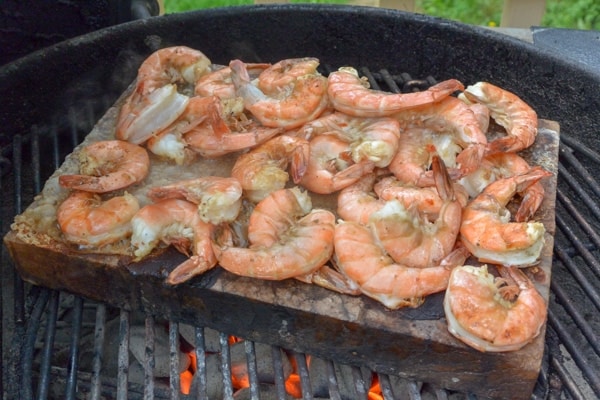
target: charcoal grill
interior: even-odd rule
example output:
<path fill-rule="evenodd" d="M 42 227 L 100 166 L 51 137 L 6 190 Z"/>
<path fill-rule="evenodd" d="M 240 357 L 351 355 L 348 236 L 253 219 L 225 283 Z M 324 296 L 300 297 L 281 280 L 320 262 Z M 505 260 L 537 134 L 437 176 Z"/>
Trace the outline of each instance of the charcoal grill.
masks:
<path fill-rule="evenodd" d="M 13 218 L 29 204 L 46 179 L 134 78 L 138 63 L 157 48 L 178 44 L 201 49 L 217 64 L 236 58 L 255 63 L 309 55 L 320 58 L 325 73 L 345 64 L 359 66 L 375 87 L 393 91 L 409 90 L 410 86 L 456 77 L 466 83 L 487 79 L 517 93 L 537 110 L 541 118 L 556 120 L 562 125 L 556 217 L 557 228 L 545 355 L 533 398 L 580 399 L 600 397 L 600 350 L 598 336 L 600 325 L 600 235 L 599 183 L 595 175 L 600 163 L 600 136 L 596 127 L 600 116 L 600 72 L 544 49 L 480 28 L 398 11 L 362 7 L 299 5 L 266 5 L 209 10 L 157 17 L 113 26 L 46 48 L 4 66 L 0 72 L 2 100 L 0 139 L 1 148 L 2 234 L 6 233 Z M 4 247 L 0 259 L 2 264 L 3 334 L 2 390 L 5 398 L 189 398 L 179 393 L 178 359 L 180 321 L 153 314 L 151 309 L 134 310 L 96 302 L 66 293 L 26 284 L 16 275 Z M 455 393 L 425 382 L 415 382 L 326 360 L 319 372 L 309 371 L 310 355 L 272 347 L 273 374 L 269 385 L 260 383 L 256 343 L 245 341 L 250 388 L 235 394 L 236 398 L 286 398 L 283 363 L 289 354 L 297 365 L 303 398 L 365 398 L 371 380 L 378 378 L 385 398 L 475 398 L 471 393 Z M 195 347 L 197 370 L 190 398 L 208 398 L 208 388 L 222 384 L 220 397 L 233 398 L 231 352 L 228 332 L 218 332 L 219 375 L 209 375 L 207 366 L 206 327 L 195 327 L 189 344 Z M 141 381 L 133 382 L 127 370 L 132 320 L 143 321 L 145 356 Z M 151 378 L 156 367 L 156 333 L 167 332 L 170 378 Z M 106 371 L 106 350 L 117 351 L 115 370 Z M 106 334 L 108 321 L 119 322 L 115 337 Z M 319 377 L 326 377 L 324 388 L 314 389 Z M 82 347 L 82 338 L 92 336 L 90 347 Z M 58 361 L 57 352 L 66 355 Z"/>

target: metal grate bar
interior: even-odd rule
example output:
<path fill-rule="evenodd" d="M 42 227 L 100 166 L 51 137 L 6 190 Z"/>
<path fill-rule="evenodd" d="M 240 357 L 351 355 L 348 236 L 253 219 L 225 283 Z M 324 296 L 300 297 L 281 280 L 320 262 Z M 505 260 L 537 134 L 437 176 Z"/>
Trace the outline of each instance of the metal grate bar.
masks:
<path fill-rule="evenodd" d="M 96 312 L 96 319 L 94 337 L 93 365 L 92 370 L 91 391 L 90 396 L 90 400 L 96 400 L 100 399 L 100 391 L 101 387 L 100 374 L 102 366 L 102 354 L 104 346 L 105 338 L 106 312 L 106 307 L 102 304 L 98 304 Z"/>
<path fill-rule="evenodd" d="M 155 361 L 154 354 L 155 332 L 154 318 L 151 316 L 147 316 L 145 320 L 145 350 L 144 373 L 144 398 L 150 400 L 154 399 L 154 373 Z"/>
<path fill-rule="evenodd" d="M 48 398 L 48 389 L 50 382 L 50 377 L 51 359 L 53 348 L 56 331 L 56 325 L 60 294 L 56 291 L 52 291 L 49 302 L 46 323 L 46 332 L 41 366 L 40 367 L 40 375 L 41 375 L 38 388 L 38 399 L 44 399 Z"/>
<path fill-rule="evenodd" d="M 179 360 L 178 354 L 179 350 L 179 324 L 173 321 L 169 321 L 169 332 L 170 374 L 169 385 L 171 393 L 171 400 L 178 400 L 181 385 L 180 381 Z"/>
<path fill-rule="evenodd" d="M 229 344 L 229 336 L 225 333 L 221 332 L 219 336 L 221 352 L 221 362 L 222 380 L 224 391 L 223 398 L 226 400 L 233 400 L 233 391 L 231 363 L 231 356 Z"/>
<path fill-rule="evenodd" d="M 195 387 L 197 388 L 196 397 L 200 400 L 204 400 L 208 399 L 207 388 L 207 373 L 206 354 L 205 343 L 204 328 L 200 327 L 195 327 L 195 344 L 196 366 L 196 371 L 194 377 L 196 383 Z"/>
<path fill-rule="evenodd" d="M 128 311 L 122 310 L 121 309 L 119 317 L 119 341 L 118 358 L 117 365 L 118 363 L 117 380 L 117 400 L 127 400 L 128 379 L 129 369 L 129 354 L 130 332 L 130 315 Z"/>

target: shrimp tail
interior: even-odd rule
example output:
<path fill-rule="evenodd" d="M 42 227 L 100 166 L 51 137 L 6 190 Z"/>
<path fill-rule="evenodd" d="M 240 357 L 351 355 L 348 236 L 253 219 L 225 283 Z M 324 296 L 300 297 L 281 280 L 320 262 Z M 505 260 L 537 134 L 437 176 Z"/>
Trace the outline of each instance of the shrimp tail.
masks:
<path fill-rule="evenodd" d="M 307 170 L 309 161 L 310 153 L 310 147 L 308 143 L 306 143 L 294 149 L 292 156 L 290 171 L 294 184 L 299 184 Z"/>
<path fill-rule="evenodd" d="M 186 281 L 193 277 L 201 274 L 213 268 L 216 264 L 216 257 L 204 257 L 197 255 L 193 255 L 170 272 L 165 282 L 171 285 L 177 285 Z"/>
<path fill-rule="evenodd" d="M 448 79 L 430 87 L 427 92 L 430 92 L 433 103 L 444 99 L 453 93 L 459 91 L 463 91 L 465 88 L 462 82 L 455 79 Z"/>

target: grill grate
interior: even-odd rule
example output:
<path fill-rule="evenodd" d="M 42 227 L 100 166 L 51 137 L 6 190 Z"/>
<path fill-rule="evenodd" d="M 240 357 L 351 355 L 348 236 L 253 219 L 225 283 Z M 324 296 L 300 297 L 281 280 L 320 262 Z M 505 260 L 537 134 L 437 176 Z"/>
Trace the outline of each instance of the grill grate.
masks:
<path fill-rule="evenodd" d="M 181 326 L 177 321 L 161 321 L 150 315 L 143 315 L 144 349 L 145 357 L 142 363 L 142 381 L 135 381 L 130 370 L 134 312 L 117 309 L 68 294 L 25 284 L 15 273 L 4 247 L 0 258 L 4 280 L 2 289 L 3 306 L 3 336 L 2 391 L 5 398 L 142 399 L 212 398 L 209 389 L 220 385 L 222 398 L 291 398 L 286 391 L 285 362 L 290 361 L 296 366 L 303 398 L 365 398 L 374 378 L 378 380 L 383 398 L 440 399 L 474 398 L 472 395 L 455 393 L 420 382 L 405 381 L 397 377 L 371 373 L 363 369 L 324 361 L 320 376 L 311 370 L 311 356 L 271 347 L 268 363 L 274 372 L 270 385 L 261 382 L 264 353 L 257 351 L 258 343 L 243 341 L 250 388 L 233 391 L 232 345 L 228 333 L 218 333 L 218 374 L 210 374 L 211 351 L 207 346 L 208 328 L 196 327 L 190 340 L 195 357 L 195 372 L 190 396 L 180 393 L 179 359 Z M 593 174 L 600 166 L 600 154 L 563 132 L 561 138 L 556 218 L 557 226 L 545 353 L 541 372 L 533 395 L 534 399 L 586 399 L 600 396 L 600 342 L 597 334 L 600 330 L 600 232 L 599 182 Z M 73 109 L 66 122 L 55 121 L 47 126 L 34 126 L 29 133 L 13 135 L 12 144 L 2 149 L 0 156 L 0 187 L 3 191 L 1 220 L 3 236 L 8 230 L 13 217 L 31 202 L 51 173 L 92 128 L 96 120 L 111 103 L 107 100 L 101 108 L 97 104 Z M 392 75 L 386 70 L 372 71 L 364 67 L 360 72 L 369 78 L 372 88 L 397 92 L 424 88 L 436 82 L 432 77 L 416 81 L 406 74 Z M 158 334 L 167 329 L 170 378 L 155 378 Z M 117 353 L 114 371 L 105 357 L 107 350 Z M 112 320 L 118 326 L 116 338 L 107 333 Z M 89 347 L 83 348 L 85 336 L 93 338 Z"/>

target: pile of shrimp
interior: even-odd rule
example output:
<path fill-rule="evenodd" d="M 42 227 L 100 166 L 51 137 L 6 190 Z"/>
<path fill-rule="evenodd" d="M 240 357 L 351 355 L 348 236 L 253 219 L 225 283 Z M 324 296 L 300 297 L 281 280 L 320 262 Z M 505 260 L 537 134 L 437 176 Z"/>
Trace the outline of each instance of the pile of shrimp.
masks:
<path fill-rule="evenodd" d="M 87 249 L 127 240 L 136 261 L 148 256 L 157 248 L 172 245 L 189 257 L 166 276 L 167 283 L 177 285 L 218 266 L 234 274 L 266 280 L 296 279 L 347 294 L 365 294 L 391 309 L 420 306 L 428 295 L 445 291 L 444 306 L 451 334 L 480 351 L 505 351 L 519 349 L 538 335 L 546 317 L 546 303 L 521 269 L 537 264 L 544 244 L 545 227 L 533 218 L 545 195 L 541 180 L 552 174 L 538 166 L 530 166 L 518 153 L 535 143 L 538 122 L 536 112 L 516 95 L 485 81 L 466 86 L 453 78 L 416 93 L 391 93 L 374 90 L 352 67 L 344 67 L 325 76 L 318 71 L 319 60 L 312 57 L 283 60 L 273 64 L 251 64 L 235 59 L 225 66 L 216 66 L 200 51 L 182 46 L 159 49 L 141 64 L 134 88 L 120 109 L 113 139 L 86 146 L 79 154 L 80 174 L 60 176 L 59 184 L 72 192 L 58 208 L 58 223 L 66 239 Z M 184 167 L 201 159 L 217 159 L 230 153 L 237 156 L 228 176 L 199 176 L 147 189 L 147 204 L 128 193 L 127 188 L 142 184 L 155 159 Z M 470 256 L 481 262 L 498 266 L 501 276 L 491 276 L 486 267 L 464 266 Z M 503 136 L 489 137 L 490 119 L 503 128 Z M 333 201 L 333 207 L 313 207 L 313 202 L 324 197 Z M 520 207 L 513 218 L 506 206 L 520 198 Z"/>

